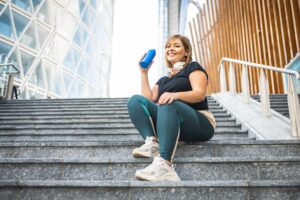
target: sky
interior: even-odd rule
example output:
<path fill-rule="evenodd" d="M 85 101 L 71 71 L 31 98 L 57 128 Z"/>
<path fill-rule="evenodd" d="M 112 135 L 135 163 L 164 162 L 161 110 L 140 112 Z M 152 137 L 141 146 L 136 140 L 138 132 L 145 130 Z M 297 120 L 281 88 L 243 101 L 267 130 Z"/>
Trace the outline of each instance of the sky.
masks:
<path fill-rule="evenodd" d="M 157 49 L 158 23 L 158 6 L 156 0 L 115 0 L 114 20 L 112 48 L 112 64 L 110 82 L 110 97 L 129 97 L 135 94 L 140 94 L 140 73 L 138 63 L 141 57 L 150 49 Z M 156 70 L 152 69 L 156 67 L 155 60 L 149 72 L 150 85 L 152 86 L 159 77 L 156 77 Z"/>

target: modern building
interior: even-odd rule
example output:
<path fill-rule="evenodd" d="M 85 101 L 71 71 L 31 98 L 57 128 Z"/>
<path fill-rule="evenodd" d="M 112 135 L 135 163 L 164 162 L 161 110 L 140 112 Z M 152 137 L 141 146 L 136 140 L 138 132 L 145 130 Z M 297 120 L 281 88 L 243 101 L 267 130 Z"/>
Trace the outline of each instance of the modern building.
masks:
<path fill-rule="evenodd" d="M 92 97 L 105 97 L 109 95 L 109 83 L 111 60 L 111 45 L 113 26 L 114 0 L 4 0 L 0 0 L 0 54 L 8 55 L 9 59 L 20 69 L 20 73 L 15 79 L 14 83 L 19 89 L 21 98 L 69 98 Z"/>

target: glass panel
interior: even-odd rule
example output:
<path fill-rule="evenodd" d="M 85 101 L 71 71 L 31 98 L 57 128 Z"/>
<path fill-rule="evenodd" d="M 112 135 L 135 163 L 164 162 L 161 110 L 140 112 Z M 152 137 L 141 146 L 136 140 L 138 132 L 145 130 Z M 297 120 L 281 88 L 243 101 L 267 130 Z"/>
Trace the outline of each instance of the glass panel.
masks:
<path fill-rule="evenodd" d="M 12 22 L 10 15 L 9 9 L 7 7 L 6 9 L 2 14 L 0 17 L 0 34 L 4 35 L 11 38 L 14 38 Z"/>
<path fill-rule="evenodd" d="M 55 55 L 52 55 L 52 51 L 54 48 L 55 44 L 54 40 L 51 40 L 46 47 L 44 51 L 44 55 L 49 58 L 55 60 L 55 56 L 54 58 Z"/>
<path fill-rule="evenodd" d="M 12 4 L 13 3 L 24 10 L 28 12 L 32 13 L 32 11 L 29 0 L 12 0 Z"/>
<path fill-rule="evenodd" d="M 25 76 L 31 66 L 34 61 L 35 57 L 21 50 L 20 52 L 21 54 L 21 59 L 23 71 L 23 75 Z"/>
<path fill-rule="evenodd" d="M 58 62 L 61 62 L 64 58 L 67 53 L 69 46 L 68 48 L 68 44 L 67 41 L 63 38 L 59 36 L 56 36 L 55 39 L 55 48 L 53 52 L 52 53 L 56 55 L 56 57 L 58 60 Z"/>
<path fill-rule="evenodd" d="M 74 1 L 69 1 L 68 9 L 74 16 L 79 17 L 80 16 L 80 12 L 79 5 L 78 3 L 74 3 Z"/>
<path fill-rule="evenodd" d="M 60 70 L 56 67 L 55 67 L 51 64 L 47 62 L 44 62 L 44 67 L 46 74 L 46 78 L 48 86 L 48 90 L 57 94 L 60 95 L 62 94 L 62 88 L 61 79 Z"/>
<path fill-rule="evenodd" d="M 63 73 L 63 77 L 65 89 L 66 93 L 67 93 L 70 88 L 71 84 L 73 78 L 67 74 L 65 73 Z"/>
<path fill-rule="evenodd" d="M 1 12 L 4 7 L 4 5 L 0 3 L 0 14 Z"/>
<path fill-rule="evenodd" d="M 61 20 L 58 22 L 60 22 L 58 26 L 58 32 L 62 33 L 64 35 L 68 38 L 72 38 L 74 33 L 74 31 L 76 27 L 76 19 L 67 12 L 66 11 L 62 17 L 65 20 Z"/>
<path fill-rule="evenodd" d="M 41 49 L 44 44 L 49 34 L 49 31 L 41 25 L 38 24 L 37 27 L 38 37 L 39 35 L 38 39 L 39 38 L 40 47 Z"/>
<path fill-rule="evenodd" d="M 43 69 L 40 61 L 39 63 L 36 67 L 35 70 L 31 76 L 29 80 L 29 83 L 36 85 L 40 87 L 45 88 L 44 76 Z"/>
<path fill-rule="evenodd" d="M 60 16 L 59 15 L 60 10 L 58 6 L 51 1 L 48 1 L 46 0 L 44 4 L 42 6 L 37 15 L 37 16 L 40 20 L 53 26 L 56 22 L 56 16 Z"/>
<path fill-rule="evenodd" d="M 31 23 L 31 24 L 28 28 L 25 33 L 22 37 L 21 42 L 22 43 L 34 49 L 37 49 L 37 41 L 33 23 Z"/>
<path fill-rule="evenodd" d="M 95 82 L 96 84 L 98 80 L 96 79 L 97 75 L 97 72 L 95 67 L 93 66 L 91 66 L 88 71 L 88 78 L 89 76 L 88 82 L 91 86 L 96 87 Z"/>
<path fill-rule="evenodd" d="M 85 45 L 89 35 L 88 34 L 84 29 L 79 26 L 77 31 L 75 35 L 73 40 L 79 47 L 84 48 Z"/>
<path fill-rule="evenodd" d="M 62 61 L 67 53 L 68 48 L 68 44 L 67 41 L 58 35 L 56 35 L 54 40 L 47 46 L 45 51 L 46 51 L 47 54 L 45 54 L 56 62 L 58 63 L 58 62 Z"/>
<path fill-rule="evenodd" d="M 81 15 L 82 15 L 85 9 L 86 5 L 84 1 L 83 0 L 79 0 L 79 6 Z"/>
<path fill-rule="evenodd" d="M 75 64 L 77 66 L 79 63 L 80 57 L 81 59 L 81 54 L 75 49 L 73 49 L 74 62 L 74 66 Z"/>
<path fill-rule="evenodd" d="M 74 66 L 75 68 L 74 64 L 73 57 L 72 49 L 70 49 L 68 53 L 64 59 L 63 65 L 67 68 L 71 70 L 72 71 L 74 71 Z"/>
<path fill-rule="evenodd" d="M 17 37 L 19 37 L 23 31 L 29 21 L 27 18 L 19 14 L 14 11 L 12 11 L 15 27 L 17 35 Z"/>
<path fill-rule="evenodd" d="M 8 55 L 8 54 L 12 48 L 12 46 L 5 43 L 1 41 L 0 42 L 0 55 Z"/>
<path fill-rule="evenodd" d="M 64 66 L 70 70 L 75 73 L 75 72 L 77 68 L 77 66 L 79 62 L 80 56 L 79 51 L 78 53 L 75 49 L 71 48 L 68 53 L 64 60 Z"/>
<path fill-rule="evenodd" d="M 91 3 L 92 7 L 96 8 L 96 6 L 97 0 L 90 0 L 90 5 Z"/>
<path fill-rule="evenodd" d="M 11 55 L 8 55 L 10 62 L 12 62 L 13 63 L 15 67 L 17 67 L 20 71 L 21 72 L 21 67 L 18 56 L 17 55 L 17 47 L 13 48 L 15 49 L 9 54 Z M 15 76 L 15 78 L 20 79 L 21 79 L 22 75 L 21 77 L 21 73 L 19 73 Z"/>
<path fill-rule="evenodd" d="M 78 80 L 75 79 L 72 86 L 70 93 L 69 93 L 68 97 L 73 98 L 79 98 L 83 96 L 84 92 L 84 88 L 85 88 L 83 84 Z"/>
<path fill-rule="evenodd" d="M 73 41 L 79 46 L 81 46 L 81 38 L 82 32 L 81 34 L 82 30 L 82 29 L 79 25 L 78 28 L 74 37 Z"/>
<path fill-rule="evenodd" d="M 88 9 L 87 8 L 84 14 L 83 13 L 82 19 L 83 23 L 87 25 L 89 28 L 90 26 L 90 14 Z"/>
<path fill-rule="evenodd" d="M 32 1 L 34 12 L 36 12 L 40 6 L 40 5 L 42 1 L 43 0 L 32 0 Z"/>
<path fill-rule="evenodd" d="M 77 74 L 83 78 L 83 79 L 87 80 L 89 79 L 88 75 L 88 71 L 90 68 L 90 63 L 88 63 L 88 61 L 84 58 L 82 58 L 81 62 L 78 69 Z"/>
<path fill-rule="evenodd" d="M 96 15 L 92 12 L 90 12 L 90 27 L 92 28 L 94 25 L 96 21 Z"/>
<path fill-rule="evenodd" d="M 86 43 L 89 36 L 88 32 L 86 32 L 83 28 L 82 37 L 82 46 L 80 47 L 84 48 Z"/>

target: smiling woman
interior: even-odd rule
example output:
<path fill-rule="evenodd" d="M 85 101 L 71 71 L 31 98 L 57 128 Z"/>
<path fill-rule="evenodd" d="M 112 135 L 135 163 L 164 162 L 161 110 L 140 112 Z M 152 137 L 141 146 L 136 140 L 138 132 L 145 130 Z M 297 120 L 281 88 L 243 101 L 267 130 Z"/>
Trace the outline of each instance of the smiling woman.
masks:
<path fill-rule="evenodd" d="M 144 169 L 137 171 L 135 175 L 137 179 L 152 181 L 181 181 L 172 165 L 172 162 L 177 146 L 179 140 L 190 142 L 201 141 L 206 141 L 212 138 L 216 124 L 213 116 L 208 110 L 208 105 L 206 97 L 206 93 L 208 82 L 208 76 L 204 68 L 196 62 L 192 62 L 192 48 L 189 39 L 182 35 L 172 35 L 167 41 L 165 47 L 165 62 L 170 71 L 169 75 L 161 77 L 151 89 L 148 79 L 148 73 L 151 68 L 151 64 L 147 69 L 140 67 L 141 85 L 142 95 L 135 95 L 130 98 L 128 102 L 128 109 L 129 115 L 133 123 L 145 141 L 142 146 L 133 150 L 133 157 L 154 157 L 153 163 Z"/>
<path fill-rule="evenodd" d="M 135 93 L 139 93 L 140 89 L 139 78 L 133 78 L 135 77 L 139 77 L 138 66 L 139 59 L 150 49 L 156 49 L 157 44 L 158 8 L 157 1 L 149 0 L 115 0 L 114 21 L 114 29 L 112 49 L 112 64 L 110 80 L 110 97 L 128 97 Z M 154 82 L 157 78 L 156 71 L 153 70 L 149 76 L 150 82 Z M 156 61 L 154 61 L 153 67 L 156 65 Z"/>

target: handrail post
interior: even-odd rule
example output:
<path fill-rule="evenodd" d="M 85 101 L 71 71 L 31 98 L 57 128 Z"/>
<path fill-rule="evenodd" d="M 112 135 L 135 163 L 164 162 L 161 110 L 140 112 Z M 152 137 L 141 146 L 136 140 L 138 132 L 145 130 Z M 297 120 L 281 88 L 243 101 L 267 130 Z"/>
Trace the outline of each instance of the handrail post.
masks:
<path fill-rule="evenodd" d="M 245 65 L 243 65 L 242 70 L 242 91 L 244 98 L 245 103 L 247 103 L 247 105 L 250 101 L 249 87 L 248 83 L 249 83 L 248 79 L 248 75 L 247 66 Z"/>
<path fill-rule="evenodd" d="M 220 65 L 220 78 L 221 92 L 226 92 L 227 88 L 226 90 L 226 76 L 224 67 L 224 63 L 222 62 Z"/>
<path fill-rule="evenodd" d="M 259 87 L 259 89 L 261 102 L 262 108 L 262 114 L 265 116 L 269 116 L 271 115 L 270 106 L 269 90 L 269 86 L 263 70 L 261 68 L 260 72 Z"/>
<path fill-rule="evenodd" d="M 230 93 L 234 95 L 235 93 L 236 95 L 236 85 L 235 72 L 233 67 L 233 63 L 231 62 L 230 61 L 229 72 L 229 83 Z"/>
<path fill-rule="evenodd" d="M 289 112 L 292 130 L 292 136 L 296 137 L 300 137 L 300 116 L 299 101 L 298 96 L 296 92 L 295 86 L 293 82 L 292 75 L 288 75 L 288 102 Z"/>

